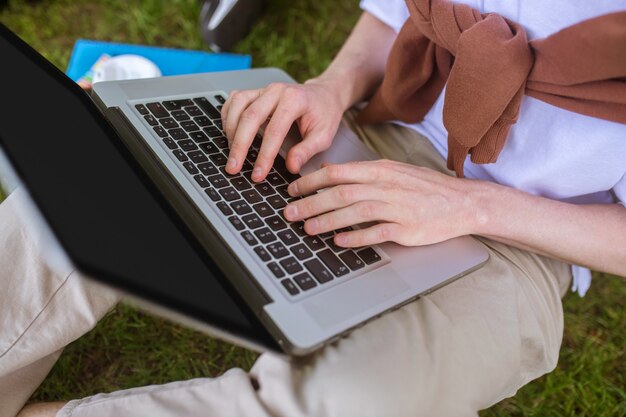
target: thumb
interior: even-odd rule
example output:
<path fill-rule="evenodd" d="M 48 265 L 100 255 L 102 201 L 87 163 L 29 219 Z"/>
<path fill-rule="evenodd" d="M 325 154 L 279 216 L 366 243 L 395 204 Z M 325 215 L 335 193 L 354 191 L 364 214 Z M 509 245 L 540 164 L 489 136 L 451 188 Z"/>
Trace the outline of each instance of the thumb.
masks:
<path fill-rule="evenodd" d="M 297 173 L 301 170 L 302 166 L 308 162 L 315 155 L 329 148 L 333 138 L 326 133 L 318 132 L 312 132 L 300 142 L 292 147 L 287 154 L 286 163 L 288 170 L 293 173 Z"/>

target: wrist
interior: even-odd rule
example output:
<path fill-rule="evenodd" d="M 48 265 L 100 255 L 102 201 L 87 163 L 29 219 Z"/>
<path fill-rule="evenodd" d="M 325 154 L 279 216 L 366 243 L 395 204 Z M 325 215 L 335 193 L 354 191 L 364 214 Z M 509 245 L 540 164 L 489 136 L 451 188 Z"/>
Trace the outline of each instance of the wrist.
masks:
<path fill-rule="evenodd" d="M 466 195 L 464 201 L 464 214 L 465 227 L 469 234 L 488 236 L 493 236 L 495 231 L 499 230 L 498 221 L 498 209 L 502 207 L 504 201 L 507 197 L 506 195 L 511 189 L 507 187 L 487 181 L 477 180 L 468 180 L 463 180 L 466 191 Z"/>
<path fill-rule="evenodd" d="M 327 71 L 317 77 L 307 80 L 304 84 L 314 84 L 319 85 L 327 89 L 337 100 L 341 108 L 342 113 L 346 111 L 359 100 L 355 98 L 354 90 L 355 92 L 354 81 L 355 75 L 351 76 L 341 73 Z"/>

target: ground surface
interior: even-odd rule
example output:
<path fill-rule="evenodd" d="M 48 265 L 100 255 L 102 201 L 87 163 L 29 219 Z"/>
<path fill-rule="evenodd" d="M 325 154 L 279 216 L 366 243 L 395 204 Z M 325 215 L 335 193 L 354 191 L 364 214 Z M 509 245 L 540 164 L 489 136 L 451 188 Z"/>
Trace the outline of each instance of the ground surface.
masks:
<path fill-rule="evenodd" d="M 248 370 L 254 360 L 255 354 L 144 314 L 128 306 L 120 306 L 102 321 L 96 329 L 69 347 L 42 386 L 33 396 L 34 400 L 56 400 L 77 398 L 99 392 L 203 376 L 214 376 L 235 365 Z M 582 300 L 571 294 L 564 299 L 566 327 L 560 362 L 554 372 L 526 386 L 515 396 L 483 412 L 481 416 L 626 416 L 626 282 L 621 278 L 596 274 L 589 296 Z M 0 21 L 15 31 L 60 68 L 66 67 L 74 40 L 85 38 L 195 49 L 205 48 L 197 32 L 198 1 L 194 0 L 90 0 L 59 0 L 55 1 L 11 1 L 9 7 L 0 12 Z M 328 63 L 342 42 L 358 15 L 357 0 L 271 0 L 250 35 L 236 47 L 237 51 L 252 54 L 255 66 L 275 66 L 283 68 L 302 81 L 320 72 Z"/>

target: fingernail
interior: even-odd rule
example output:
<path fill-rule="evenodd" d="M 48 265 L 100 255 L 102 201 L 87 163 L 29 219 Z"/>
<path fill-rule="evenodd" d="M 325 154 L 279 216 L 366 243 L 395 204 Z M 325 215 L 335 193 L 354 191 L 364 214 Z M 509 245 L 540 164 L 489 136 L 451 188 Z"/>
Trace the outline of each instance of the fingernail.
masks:
<path fill-rule="evenodd" d="M 309 230 L 310 230 L 314 233 L 316 233 L 317 228 L 318 224 L 317 220 L 313 219 L 307 221 Z"/>
<path fill-rule="evenodd" d="M 289 204 L 285 209 L 285 214 L 288 219 L 289 220 L 293 221 L 297 220 L 298 213 L 298 209 L 295 205 L 291 204 Z"/>
<path fill-rule="evenodd" d="M 296 182 L 292 182 L 288 187 L 288 193 L 293 196 L 296 196 L 298 193 L 298 186 Z"/>
<path fill-rule="evenodd" d="M 262 177 L 263 170 L 260 168 L 254 168 L 252 175 L 253 179 L 260 179 L 261 175 Z"/>
<path fill-rule="evenodd" d="M 237 163 L 236 159 L 231 157 L 232 158 L 229 158 L 227 163 L 226 168 L 230 170 L 234 169 L 236 167 Z"/>
<path fill-rule="evenodd" d="M 348 243 L 348 239 L 345 236 L 337 235 L 335 237 L 335 244 L 339 246 L 344 246 Z"/>

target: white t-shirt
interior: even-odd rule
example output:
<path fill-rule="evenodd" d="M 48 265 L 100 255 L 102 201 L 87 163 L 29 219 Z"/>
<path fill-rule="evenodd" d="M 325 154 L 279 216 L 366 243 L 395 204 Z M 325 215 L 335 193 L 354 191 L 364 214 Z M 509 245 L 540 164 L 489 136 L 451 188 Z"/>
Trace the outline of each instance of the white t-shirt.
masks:
<path fill-rule="evenodd" d="M 551 105 L 525 95 L 522 104 L 518 121 L 512 128 L 502 151 L 495 164 L 473 164 L 468 158 L 465 163 L 465 175 L 469 178 L 488 180 L 552 199 L 579 204 L 626 202 L 626 125 L 619 124 L 574 113 Z M 526 29 L 529 39 L 542 38 L 578 22 L 607 13 L 626 10 L 626 0 L 602 0 L 598 1 L 576 0 L 456 0 L 483 12 L 495 12 L 520 24 Z M 447 156 L 447 132 L 443 124 L 442 116 L 444 97 L 442 93 L 422 122 L 408 126 L 428 138 L 443 158 Z M 409 15 L 405 0 L 361 0 L 361 7 L 397 31 L 402 27 Z M 572 266 L 574 279 L 572 288 L 582 296 L 589 287 L 591 279 L 590 271 L 584 267 Z"/>

